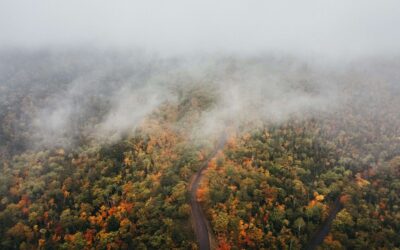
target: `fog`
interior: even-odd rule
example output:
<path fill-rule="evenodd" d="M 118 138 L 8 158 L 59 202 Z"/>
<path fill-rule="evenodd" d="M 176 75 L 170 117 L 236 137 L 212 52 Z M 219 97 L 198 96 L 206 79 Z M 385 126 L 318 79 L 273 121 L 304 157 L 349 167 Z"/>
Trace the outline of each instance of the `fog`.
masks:
<path fill-rule="evenodd" d="M 0 1 L 0 101 L 3 119 L 18 112 L 18 125 L 4 123 L 3 127 L 13 127 L 18 134 L 27 133 L 32 143 L 40 145 L 71 145 L 84 134 L 96 140 L 117 140 L 127 133 L 132 133 L 147 116 L 166 103 L 177 103 L 182 89 L 206 89 L 215 102 L 202 113 L 192 131 L 193 135 L 204 137 L 230 127 L 238 127 L 245 122 L 258 121 L 280 123 L 294 117 L 301 118 L 336 112 L 346 102 L 360 95 L 357 91 L 346 91 L 350 85 L 352 90 L 365 90 L 370 94 L 374 93 L 372 86 L 378 84 L 397 93 L 399 84 L 400 60 L 400 3 L 396 1 L 305 1 L 301 2 L 243 1 L 148 1 L 144 2 L 128 1 L 109 2 L 103 1 Z M 9 111 L 10 103 L 22 108 Z M 367 103 L 369 98 L 363 97 L 363 102 Z"/>
<path fill-rule="evenodd" d="M 324 66 L 295 57 L 270 55 L 248 56 L 227 55 L 163 58 L 140 52 L 132 53 L 91 49 L 58 51 L 41 50 L 33 52 L 29 50 L 12 50 L 0 53 L 0 73 L 1 87 L 0 96 L 2 128 L 14 131 L 18 136 L 26 134 L 26 139 L 36 146 L 71 146 L 88 139 L 98 142 L 116 141 L 126 135 L 131 134 L 145 121 L 147 117 L 165 104 L 179 105 L 182 100 L 182 93 L 194 91 L 197 101 L 205 97 L 211 99 L 212 105 L 204 108 L 190 119 L 196 122 L 188 128 L 193 137 L 209 138 L 229 128 L 236 129 L 251 122 L 282 123 L 292 118 L 301 119 L 336 113 L 349 98 L 371 105 L 375 105 L 381 102 L 379 91 L 392 91 L 391 97 L 396 99 L 399 88 L 399 60 L 367 61 L 360 63 L 350 64 L 346 67 Z M 8 119 L 17 116 L 13 124 L 9 124 Z M 174 126 L 185 126 L 184 121 L 179 121 Z M 359 97 L 364 90 L 366 97 Z M 375 108 L 375 112 L 382 112 Z"/>
<path fill-rule="evenodd" d="M 367 0 L 343 1 L 324 1 L 310 0 L 298 2 L 288 1 L 231 1 L 184 1 L 180 0 L 164 1 L 88 1 L 16 0 L 16 1 L 0 1 L 0 47 L 49 48 L 61 48 L 83 46 L 119 49 L 139 49 L 163 55 L 171 55 L 193 53 L 218 53 L 222 52 L 256 54 L 266 52 L 298 54 L 304 56 L 328 57 L 336 59 L 353 58 L 363 56 L 387 55 L 398 54 L 400 50 L 400 30 L 397 26 L 400 22 L 400 2 L 393 0 L 375 1 Z"/>

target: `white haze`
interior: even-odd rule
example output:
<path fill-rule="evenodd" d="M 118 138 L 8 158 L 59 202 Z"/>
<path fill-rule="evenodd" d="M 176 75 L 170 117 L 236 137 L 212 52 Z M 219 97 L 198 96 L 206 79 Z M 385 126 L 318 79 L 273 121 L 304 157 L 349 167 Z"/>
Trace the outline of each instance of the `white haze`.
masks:
<path fill-rule="evenodd" d="M 260 120 L 271 122 L 282 122 L 293 116 L 304 116 L 315 111 L 323 112 L 338 106 L 340 82 L 329 75 L 330 70 L 326 70 L 313 64 L 289 57 L 276 57 L 268 55 L 257 57 L 239 57 L 227 56 L 162 59 L 141 54 L 132 54 L 87 50 L 83 51 L 68 51 L 61 53 L 43 53 L 12 52 L 7 57 L 9 61 L 0 61 L 1 68 L 11 68 L 0 72 L 15 70 L 9 77 L 3 80 L 8 93 L 16 92 L 33 100 L 38 108 L 30 114 L 33 118 L 29 128 L 34 136 L 35 144 L 51 146 L 58 145 L 70 145 L 82 134 L 101 141 L 118 140 L 121 136 L 132 133 L 148 115 L 152 113 L 165 102 L 174 103 L 179 100 L 179 92 L 194 89 L 214 97 L 214 104 L 200 115 L 199 123 L 195 126 L 193 132 L 195 136 L 206 136 L 217 133 L 228 127 L 237 127 L 247 121 Z M 43 86 L 47 86 L 51 89 L 44 99 L 35 97 L 41 95 Z M 7 93 L 3 98 L 7 100 Z M 23 65 L 20 60 L 25 60 Z"/>
<path fill-rule="evenodd" d="M 356 0 L 322 1 L 316 0 L 294 1 L 225 0 L 217 1 L 206 0 L 200 1 L 189 1 L 179 0 L 161 1 L 157 0 L 139 1 L 72 0 L 68 1 L 54 0 L 2 0 L 0 4 L 0 47 L 51 48 L 59 48 L 74 47 L 82 45 L 116 49 L 129 49 L 136 48 L 167 55 L 194 53 L 219 53 L 223 52 L 236 53 L 257 54 L 261 51 L 296 54 L 304 56 L 325 56 L 338 59 L 366 56 L 399 54 L 400 48 L 400 2 L 395 0 Z"/>

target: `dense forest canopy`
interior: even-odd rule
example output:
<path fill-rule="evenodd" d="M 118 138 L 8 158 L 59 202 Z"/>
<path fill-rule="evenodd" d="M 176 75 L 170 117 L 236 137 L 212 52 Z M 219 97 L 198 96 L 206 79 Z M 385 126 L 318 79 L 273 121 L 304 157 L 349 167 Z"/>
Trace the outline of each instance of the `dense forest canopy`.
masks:
<path fill-rule="evenodd" d="M 396 0 L 276 1 L 205 0 L 199 1 L 175 0 L 118 1 L 78 0 L 59 1 L 49 0 L 0 0 L 0 249 L 61 249 L 76 250 L 149 249 L 238 250 L 247 249 L 306 250 L 323 249 L 400 249 L 400 28 L 400 2 Z"/>
<path fill-rule="evenodd" d="M 395 249 L 400 247 L 400 111 L 400 58 L 372 58 L 343 65 L 321 64 L 289 56 L 265 55 L 259 56 L 159 57 L 137 52 L 83 50 L 2 50 L 0 56 L 0 249 L 198 249 L 192 224 L 189 187 L 191 178 L 215 149 L 222 134 L 226 135 L 226 142 L 209 162 L 196 195 L 211 226 L 213 246 L 220 249 L 303 249 L 308 247 L 337 207 L 329 230 L 318 247 L 322 249 Z"/>

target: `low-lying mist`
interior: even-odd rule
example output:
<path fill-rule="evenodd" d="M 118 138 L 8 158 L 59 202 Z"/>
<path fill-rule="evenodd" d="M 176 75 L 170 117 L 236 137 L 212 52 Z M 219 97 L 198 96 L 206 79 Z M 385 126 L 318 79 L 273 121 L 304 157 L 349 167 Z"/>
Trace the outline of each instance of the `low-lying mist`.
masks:
<path fill-rule="evenodd" d="M 199 101 L 190 97 L 187 90 L 201 90 L 201 94 L 210 98 L 211 104 L 202 109 L 198 115 L 196 123 L 190 129 L 194 137 L 203 137 L 218 133 L 228 128 L 236 128 L 259 122 L 278 124 L 293 118 L 299 119 L 316 118 L 327 115 L 334 115 L 346 105 L 367 109 L 373 114 L 386 111 L 376 108 L 390 97 L 393 101 L 394 105 L 398 104 L 399 82 L 399 59 L 372 59 L 363 63 L 355 62 L 344 65 L 321 64 L 296 57 L 272 55 L 248 56 L 223 55 L 215 56 L 159 57 L 137 52 L 86 50 L 52 51 L 37 51 L 2 51 L 0 58 L 0 96 L 2 131 L 12 131 L 21 138 L 19 147 L 34 146 L 71 146 L 78 141 L 87 140 L 101 142 L 117 140 L 134 132 L 149 115 L 165 104 L 178 104 L 185 98 L 193 102 Z M 17 122 L 8 123 L 8 116 L 17 114 Z M 11 140 L 1 133 L 2 141 Z M 10 106 L 16 110 L 8 110 Z"/>

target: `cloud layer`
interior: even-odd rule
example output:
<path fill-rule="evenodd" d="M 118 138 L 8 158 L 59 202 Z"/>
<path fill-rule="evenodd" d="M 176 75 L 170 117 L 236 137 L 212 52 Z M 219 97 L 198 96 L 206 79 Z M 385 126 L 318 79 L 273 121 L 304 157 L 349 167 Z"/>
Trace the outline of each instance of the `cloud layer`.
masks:
<path fill-rule="evenodd" d="M 163 1 L 152 0 L 148 1 L 88 1 L 16 0 L 0 2 L 0 47 L 23 47 L 27 48 L 90 46 L 127 49 L 138 48 L 162 54 L 203 53 L 225 52 L 255 54 L 261 51 L 320 55 L 341 58 L 400 53 L 400 32 L 397 26 L 400 22 L 400 2 L 393 0 L 376 1 L 372 0 L 338 1 L 326 1 L 308 0 L 299 2 L 287 1 L 241 1 L 235 0 L 209 1 L 185 1 L 181 0 Z"/>
<path fill-rule="evenodd" d="M 230 126 L 238 126 L 246 121 L 261 120 L 272 122 L 282 122 L 294 115 L 303 115 L 316 111 L 323 111 L 333 106 L 338 99 L 338 83 L 325 75 L 324 70 L 297 59 L 280 57 L 234 57 L 230 56 L 163 58 L 148 56 L 140 53 L 131 55 L 120 52 L 93 51 L 42 52 L 10 52 L 1 54 L 5 59 L 0 61 L 0 68 L 3 73 L 4 95 L 0 98 L 5 104 L 14 94 L 19 95 L 10 100 L 17 106 L 27 104 L 21 110 L 32 110 L 25 115 L 31 117 L 27 122 L 34 138 L 35 143 L 47 145 L 69 145 L 83 136 L 100 140 L 119 139 L 122 135 L 132 133 L 146 117 L 167 101 L 177 106 L 182 92 L 197 90 L 202 93 L 190 101 L 201 102 L 201 98 L 209 96 L 213 104 L 208 108 L 204 109 L 194 130 L 201 135 L 206 135 Z"/>

